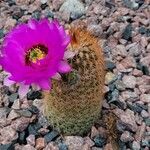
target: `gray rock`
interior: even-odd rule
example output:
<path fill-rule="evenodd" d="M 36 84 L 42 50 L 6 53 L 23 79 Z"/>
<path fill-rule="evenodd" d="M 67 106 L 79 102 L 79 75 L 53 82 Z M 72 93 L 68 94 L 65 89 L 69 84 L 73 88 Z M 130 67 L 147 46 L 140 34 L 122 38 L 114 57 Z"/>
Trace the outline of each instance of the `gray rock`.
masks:
<path fill-rule="evenodd" d="M 30 100 L 41 99 L 42 97 L 42 95 L 40 91 L 30 91 L 27 95 L 27 99 Z"/>
<path fill-rule="evenodd" d="M 108 99 L 108 103 L 112 103 L 113 102 L 118 101 L 119 97 L 119 92 L 116 88 L 111 94 L 109 98 Z"/>
<path fill-rule="evenodd" d="M 125 75 L 122 80 L 123 80 L 124 85 L 125 83 L 126 88 L 129 88 L 134 89 L 136 85 L 136 78 L 133 76 L 129 75 Z"/>
<path fill-rule="evenodd" d="M 139 106 L 135 103 L 129 102 L 127 102 L 127 104 L 128 108 L 129 108 L 136 113 L 142 113 L 140 112 L 144 109 L 143 108 Z"/>
<path fill-rule="evenodd" d="M 43 4 L 47 3 L 47 0 L 41 0 L 39 1 Z"/>
<path fill-rule="evenodd" d="M 150 126 L 150 117 L 148 118 L 146 118 L 145 121 L 146 125 L 149 126 Z"/>
<path fill-rule="evenodd" d="M 130 40 L 130 39 L 132 36 L 132 25 L 130 24 L 128 24 L 124 30 L 122 34 L 122 38 L 126 40 Z"/>
<path fill-rule="evenodd" d="M 4 30 L 2 29 L 0 29 L 0 39 L 4 37 Z"/>
<path fill-rule="evenodd" d="M 33 105 L 29 107 L 28 110 L 33 114 L 38 114 L 39 113 L 39 109 L 35 106 Z"/>
<path fill-rule="evenodd" d="M 10 108 L 8 107 L 4 107 L 0 108 L 0 120 L 2 118 L 6 118 L 10 111 Z"/>
<path fill-rule="evenodd" d="M 13 93 L 15 94 L 12 94 L 8 97 L 9 101 L 13 103 L 18 97 L 19 96 L 18 93 Z"/>
<path fill-rule="evenodd" d="M 141 148 L 140 143 L 136 142 L 138 141 L 133 141 L 132 146 L 133 150 L 140 150 Z"/>
<path fill-rule="evenodd" d="M 117 80 L 115 83 L 115 87 L 120 91 L 124 91 L 126 86 L 125 85 L 121 80 Z"/>
<path fill-rule="evenodd" d="M 124 5 L 129 8 L 134 9 L 138 9 L 139 8 L 139 4 L 135 1 L 137 0 L 123 0 Z"/>
<path fill-rule="evenodd" d="M 49 143 L 50 142 L 59 135 L 57 131 L 53 131 L 49 133 L 44 136 L 46 142 Z"/>
<path fill-rule="evenodd" d="M 43 107 L 43 101 L 45 100 L 41 99 L 36 99 L 33 101 L 33 105 L 37 107 L 40 111 L 41 112 L 43 112 L 44 108 Z"/>
<path fill-rule="evenodd" d="M 96 24 L 90 24 L 87 29 L 89 31 L 94 35 L 99 37 L 103 34 L 103 30 L 101 26 Z"/>
<path fill-rule="evenodd" d="M 32 114 L 29 110 L 25 109 L 21 109 L 23 110 L 19 110 L 15 111 L 21 116 L 26 117 L 31 117 L 32 115 Z"/>
<path fill-rule="evenodd" d="M 38 122 L 42 127 L 47 128 L 49 124 L 47 119 L 42 115 L 40 115 L 38 119 Z"/>
<path fill-rule="evenodd" d="M 23 10 L 18 8 L 17 6 L 16 9 L 15 8 L 12 14 L 12 18 L 17 20 L 23 16 L 24 15 L 24 11 Z"/>
<path fill-rule="evenodd" d="M 150 147 L 150 137 L 148 136 L 143 139 L 142 140 L 142 146 L 145 146 Z"/>
<path fill-rule="evenodd" d="M 116 66 L 115 63 L 109 60 L 108 60 L 105 62 L 106 68 L 108 71 L 112 71 Z"/>
<path fill-rule="evenodd" d="M 18 142 L 23 144 L 26 143 L 26 138 L 25 140 L 26 136 L 26 132 L 24 130 L 23 132 L 19 132 Z"/>
<path fill-rule="evenodd" d="M 128 44 L 126 48 L 128 49 L 126 50 L 129 50 L 130 55 L 135 56 L 139 56 L 141 53 L 141 49 L 140 45 L 135 42 L 136 43 L 133 43 L 129 45 Z"/>
<path fill-rule="evenodd" d="M 58 144 L 59 150 L 68 150 L 68 146 L 64 143 L 60 143 Z"/>
<path fill-rule="evenodd" d="M 88 6 L 89 5 L 94 1 L 92 0 L 85 0 L 85 2 Z"/>
<path fill-rule="evenodd" d="M 62 12 L 65 12 L 66 14 L 66 12 L 70 14 L 71 19 L 77 19 L 81 17 L 81 16 L 85 14 L 85 9 L 83 3 L 79 2 L 81 1 L 75 0 L 66 0 L 62 5 L 60 8 L 61 13 Z"/>
<path fill-rule="evenodd" d="M 117 76 L 111 72 L 107 72 L 107 74 L 105 76 L 105 84 L 107 85 L 112 83 L 117 80 Z"/>
<path fill-rule="evenodd" d="M 30 124 L 28 127 L 28 129 L 29 135 L 31 134 L 36 135 L 40 134 L 38 132 L 38 131 L 41 127 L 41 126 L 37 121 L 35 124 Z"/>
<path fill-rule="evenodd" d="M 14 143 L 10 142 L 12 143 L 3 144 L 2 146 L 0 143 L 0 150 L 13 150 L 14 148 Z"/>
<path fill-rule="evenodd" d="M 148 105 L 148 111 L 150 115 L 150 102 Z"/>
<path fill-rule="evenodd" d="M 39 10 L 35 10 L 32 14 L 32 17 L 38 20 L 39 20 L 41 16 L 41 12 Z"/>
<path fill-rule="evenodd" d="M 97 136 L 93 139 L 93 140 L 95 144 L 95 146 L 99 147 L 103 147 L 106 143 L 106 138 L 99 135 Z"/>

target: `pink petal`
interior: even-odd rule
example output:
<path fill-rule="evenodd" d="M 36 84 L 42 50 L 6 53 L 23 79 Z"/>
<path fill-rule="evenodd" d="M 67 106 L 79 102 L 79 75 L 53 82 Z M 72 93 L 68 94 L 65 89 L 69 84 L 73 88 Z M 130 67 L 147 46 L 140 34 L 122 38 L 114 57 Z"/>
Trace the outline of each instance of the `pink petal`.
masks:
<path fill-rule="evenodd" d="M 52 78 L 57 80 L 61 80 L 61 75 L 58 73 L 57 73 L 53 76 L 52 77 Z"/>
<path fill-rule="evenodd" d="M 58 71 L 61 73 L 66 73 L 71 71 L 71 67 L 70 66 L 67 62 L 63 61 L 61 61 L 58 67 Z"/>
<path fill-rule="evenodd" d="M 5 77 L 4 81 L 4 85 L 9 87 L 15 83 L 15 82 L 9 79 L 9 76 L 8 76 L 6 77 Z"/>
<path fill-rule="evenodd" d="M 65 51 L 64 55 L 64 59 L 74 58 L 72 57 L 74 57 L 76 53 L 69 50 L 68 50 L 66 51 Z"/>
<path fill-rule="evenodd" d="M 51 82 L 48 80 L 42 80 L 38 82 L 38 83 L 41 88 L 41 89 L 46 90 L 50 90 L 51 88 Z"/>
<path fill-rule="evenodd" d="M 36 30 L 36 24 L 37 24 L 35 20 L 33 20 L 33 19 L 29 21 L 28 24 L 29 27 L 34 30 L 35 28 Z"/>
<path fill-rule="evenodd" d="M 19 95 L 21 99 L 25 97 L 29 90 L 29 85 L 20 84 L 18 91 Z"/>
<path fill-rule="evenodd" d="M 67 46 L 70 42 L 70 37 L 68 35 L 68 38 L 67 36 L 65 40 L 64 38 L 64 42 L 62 44 L 63 46 Z"/>

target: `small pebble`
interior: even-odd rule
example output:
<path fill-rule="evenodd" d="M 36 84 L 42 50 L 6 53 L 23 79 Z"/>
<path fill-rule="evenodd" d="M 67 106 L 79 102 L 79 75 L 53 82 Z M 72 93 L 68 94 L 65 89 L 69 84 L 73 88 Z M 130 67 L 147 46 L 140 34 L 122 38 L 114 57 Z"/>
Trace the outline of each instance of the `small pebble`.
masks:
<path fill-rule="evenodd" d="M 31 146 L 35 146 L 35 135 L 30 134 L 26 139 L 27 143 L 31 145 Z"/>
<path fill-rule="evenodd" d="M 42 150 L 46 145 L 45 139 L 43 138 L 37 138 L 36 141 L 36 146 L 35 146 L 37 150 Z"/>
<path fill-rule="evenodd" d="M 46 142 L 49 143 L 50 142 L 59 135 L 57 131 L 53 131 L 49 133 L 44 136 Z"/>
<path fill-rule="evenodd" d="M 135 141 L 133 141 L 132 146 L 133 149 L 136 150 L 140 150 L 141 148 L 139 143 Z"/>

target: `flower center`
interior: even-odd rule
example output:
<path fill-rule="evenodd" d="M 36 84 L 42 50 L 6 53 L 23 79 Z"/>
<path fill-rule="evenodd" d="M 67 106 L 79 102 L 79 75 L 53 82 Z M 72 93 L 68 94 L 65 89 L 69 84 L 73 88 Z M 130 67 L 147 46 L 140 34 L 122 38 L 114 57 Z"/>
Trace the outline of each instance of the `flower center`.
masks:
<path fill-rule="evenodd" d="M 26 64 L 30 64 L 31 62 L 34 63 L 38 63 L 36 62 L 45 58 L 48 52 L 48 49 L 43 45 L 37 45 L 35 46 L 34 46 L 30 49 L 27 51 L 26 56 Z"/>

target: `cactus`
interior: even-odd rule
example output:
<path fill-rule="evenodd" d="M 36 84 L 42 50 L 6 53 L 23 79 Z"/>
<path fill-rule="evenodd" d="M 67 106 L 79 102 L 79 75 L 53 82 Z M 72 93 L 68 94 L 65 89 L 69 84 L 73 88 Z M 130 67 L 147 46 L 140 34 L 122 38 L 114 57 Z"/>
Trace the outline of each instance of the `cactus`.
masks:
<path fill-rule="evenodd" d="M 69 60 L 69 62 L 73 68 L 72 72 L 68 73 L 69 74 L 62 75 L 62 80 L 60 81 L 53 80 L 52 84 L 52 88 L 50 92 L 44 92 L 45 97 L 44 101 L 45 113 L 51 125 L 63 134 L 68 135 L 83 135 L 87 133 L 90 129 L 94 122 L 99 118 L 102 104 L 103 94 L 104 78 L 105 74 L 104 67 L 104 59 L 102 54 L 102 50 L 98 43 L 98 39 L 94 37 L 87 31 L 83 29 L 75 28 L 70 28 L 70 32 L 72 39 L 71 43 L 69 47 L 70 50 L 76 52 L 76 54 L 73 59 Z"/>

